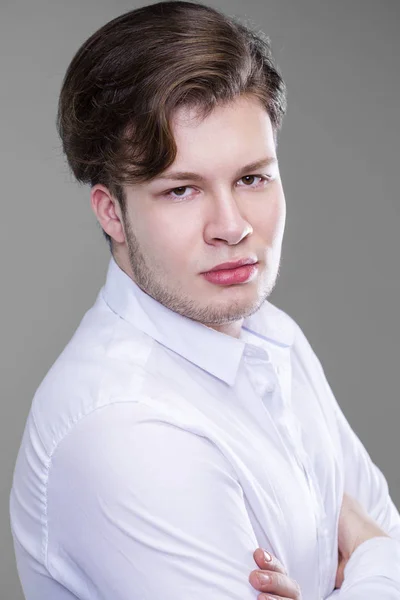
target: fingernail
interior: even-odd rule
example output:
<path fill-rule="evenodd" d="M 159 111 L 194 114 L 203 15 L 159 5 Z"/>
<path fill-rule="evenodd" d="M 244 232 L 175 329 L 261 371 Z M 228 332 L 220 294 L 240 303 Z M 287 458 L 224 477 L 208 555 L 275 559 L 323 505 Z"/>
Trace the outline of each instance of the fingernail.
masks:
<path fill-rule="evenodd" d="M 272 559 L 271 555 L 266 551 L 262 551 L 264 552 L 264 557 L 267 562 L 270 562 Z"/>

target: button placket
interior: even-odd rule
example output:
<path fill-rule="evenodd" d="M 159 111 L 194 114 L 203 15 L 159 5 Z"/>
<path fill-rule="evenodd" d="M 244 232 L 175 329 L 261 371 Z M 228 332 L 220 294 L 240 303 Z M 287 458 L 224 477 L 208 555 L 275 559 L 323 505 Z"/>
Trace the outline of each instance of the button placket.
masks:
<path fill-rule="evenodd" d="M 297 418 L 293 412 L 288 402 L 282 402 L 281 406 L 283 410 L 276 415 L 275 425 L 281 436 L 282 440 L 287 446 L 287 451 L 295 460 L 302 478 L 306 485 L 312 499 L 315 512 L 315 522 L 318 550 L 318 582 L 320 595 L 322 592 L 322 583 L 325 579 L 325 572 L 329 564 L 327 557 L 329 554 L 329 541 L 325 533 L 326 527 L 326 516 L 323 506 L 322 498 L 317 484 L 315 479 L 315 475 L 309 458 L 304 449 L 302 439 L 301 426 Z M 279 363 L 275 369 L 276 374 L 277 386 L 281 395 L 284 396 L 283 386 L 284 384 L 286 393 L 290 393 L 287 383 L 282 374 L 283 368 Z"/>
<path fill-rule="evenodd" d="M 318 548 L 318 579 L 319 593 L 322 593 L 322 583 L 325 579 L 327 543 L 326 536 L 322 535 L 323 514 L 320 495 L 318 495 L 313 476 L 313 469 L 303 447 L 300 425 L 290 406 L 291 382 L 291 369 L 285 364 L 285 360 L 280 357 L 276 365 L 268 359 L 268 354 L 253 347 L 248 356 L 248 362 L 252 373 L 251 377 L 254 389 L 261 399 L 265 407 L 269 412 L 281 446 L 288 456 L 289 460 L 294 458 L 298 469 L 298 474 L 306 486 L 312 499 L 314 508 L 316 535 Z"/>
<path fill-rule="evenodd" d="M 294 453 L 306 479 L 310 494 L 313 499 L 313 503 L 316 509 L 317 513 L 315 517 L 316 521 L 316 525 L 317 541 L 319 550 L 318 554 L 319 558 L 319 579 L 320 593 L 322 590 L 322 583 L 328 576 L 328 571 L 330 564 L 330 545 L 328 533 L 328 525 L 326 513 L 324 509 L 323 500 L 315 473 L 309 457 L 305 451 L 302 443 L 301 426 L 293 412 L 289 411 L 285 417 L 285 425 L 287 429 L 291 434 L 289 437 Z M 296 439 L 295 443 L 291 442 Z"/>
<path fill-rule="evenodd" d="M 269 354 L 262 348 L 251 345 L 249 354 L 253 376 L 254 387 L 270 413 L 282 446 L 296 463 L 299 470 L 298 472 L 306 485 L 313 503 L 315 513 L 315 522 L 318 550 L 318 574 L 319 596 L 323 591 L 323 581 L 325 581 L 330 562 L 330 549 L 325 511 L 323 507 L 323 501 L 311 462 L 303 446 L 301 426 L 291 407 L 291 369 L 290 356 L 281 348 L 277 353 L 274 363 L 269 359 Z M 269 370 L 268 376 L 265 368 Z"/>

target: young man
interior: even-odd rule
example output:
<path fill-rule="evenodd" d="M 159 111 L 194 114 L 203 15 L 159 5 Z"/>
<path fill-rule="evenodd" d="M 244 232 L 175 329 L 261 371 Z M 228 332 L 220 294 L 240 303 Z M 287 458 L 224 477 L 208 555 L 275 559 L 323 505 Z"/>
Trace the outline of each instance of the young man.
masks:
<path fill-rule="evenodd" d="M 176 1 L 152 4 L 118 17 L 88 38 L 71 62 L 61 90 L 58 123 L 65 153 L 77 180 L 91 184 L 91 205 L 112 250 L 106 282 L 73 336 L 40 385 L 33 400 L 16 465 L 10 509 L 19 573 L 27 600 L 126 600 L 175 599 L 251 600 L 261 589 L 276 598 L 361 600 L 370 597 L 392 600 L 400 595 L 400 516 L 390 497 L 387 482 L 348 423 L 330 389 L 320 363 L 298 324 L 267 300 L 278 276 L 286 210 L 276 151 L 277 136 L 285 110 L 285 85 L 272 60 L 267 40 L 237 21 L 201 4 Z M 273 555 L 281 586 L 257 588 L 248 578 L 254 567 L 253 552 L 260 546 Z M 340 509 L 347 493 L 354 502 Z M 338 551 L 345 562 L 338 566 Z"/>

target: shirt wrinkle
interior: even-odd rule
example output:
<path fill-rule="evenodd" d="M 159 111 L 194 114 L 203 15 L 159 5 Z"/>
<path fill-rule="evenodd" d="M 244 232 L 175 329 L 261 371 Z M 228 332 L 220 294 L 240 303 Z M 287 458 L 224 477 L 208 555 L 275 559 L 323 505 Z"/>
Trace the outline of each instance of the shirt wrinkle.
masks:
<path fill-rule="evenodd" d="M 256 313 L 245 319 L 237 339 L 175 313 L 141 290 L 111 257 L 105 282 L 71 338 L 41 382 L 33 398 L 17 458 L 10 497 L 10 520 L 19 577 L 27 600 L 151 600 L 162 590 L 163 600 L 189 597 L 193 600 L 254 600 L 259 594 L 248 581 L 249 573 L 257 567 L 252 554 L 259 546 L 273 553 L 299 584 L 304 600 L 363 600 L 372 593 L 382 600 L 400 599 L 400 515 L 389 495 L 387 481 L 347 422 L 326 379 L 323 367 L 298 324 L 286 313 L 266 300 Z M 375 538 L 361 545 L 348 561 L 342 590 L 334 590 L 338 556 L 338 520 L 344 491 L 350 490 L 391 537 Z"/>

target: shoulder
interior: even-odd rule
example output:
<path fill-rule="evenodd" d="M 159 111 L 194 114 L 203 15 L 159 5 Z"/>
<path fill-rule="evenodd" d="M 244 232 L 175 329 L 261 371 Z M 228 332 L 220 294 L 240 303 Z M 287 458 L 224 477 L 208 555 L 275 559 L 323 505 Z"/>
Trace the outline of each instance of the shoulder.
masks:
<path fill-rule="evenodd" d="M 98 299 L 94 306 L 85 314 L 75 332 L 46 374 L 35 392 L 27 422 L 33 421 L 47 454 L 51 455 L 58 444 L 76 423 L 92 412 L 109 404 L 123 395 L 126 402 L 136 402 L 140 395 L 146 376 L 146 365 L 153 346 L 153 340 L 120 318 L 101 303 Z"/>

